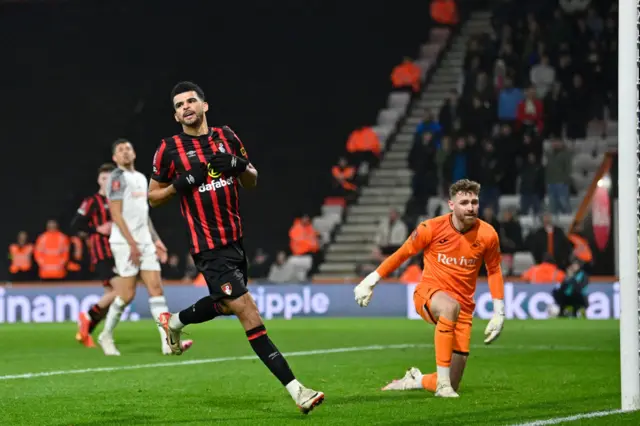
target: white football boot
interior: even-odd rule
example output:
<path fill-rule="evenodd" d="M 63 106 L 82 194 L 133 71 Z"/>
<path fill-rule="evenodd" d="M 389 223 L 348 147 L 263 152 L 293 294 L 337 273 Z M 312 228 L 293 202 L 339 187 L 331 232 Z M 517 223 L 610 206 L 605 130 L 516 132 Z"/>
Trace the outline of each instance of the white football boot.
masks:
<path fill-rule="evenodd" d="M 102 332 L 98 338 L 98 343 L 101 347 L 105 355 L 110 356 L 120 356 L 120 352 L 117 349 L 114 343 L 113 336 L 109 334 Z"/>
<path fill-rule="evenodd" d="M 295 401 L 298 407 L 303 414 L 307 414 L 324 401 L 325 396 L 323 392 L 317 391 L 301 386 L 295 399 Z"/>
<path fill-rule="evenodd" d="M 422 375 L 421 371 L 417 367 L 412 367 L 408 369 L 403 378 L 395 380 L 388 384 L 382 388 L 383 391 L 398 390 L 405 390 L 422 389 L 422 385 L 421 381 Z"/>

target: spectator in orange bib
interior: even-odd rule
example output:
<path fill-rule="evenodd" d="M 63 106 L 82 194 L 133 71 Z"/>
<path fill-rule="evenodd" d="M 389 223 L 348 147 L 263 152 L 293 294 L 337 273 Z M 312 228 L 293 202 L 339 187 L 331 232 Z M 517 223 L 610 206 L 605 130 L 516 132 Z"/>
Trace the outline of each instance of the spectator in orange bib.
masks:
<path fill-rule="evenodd" d="M 12 281 L 24 281 L 32 278 L 33 266 L 33 244 L 28 242 L 28 234 L 24 231 L 20 231 L 17 236 L 17 242 L 9 245 L 9 258 L 11 262 L 9 269 Z"/>
<path fill-rule="evenodd" d="M 421 71 L 418 65 L 416 65 L 412 59 L 406 56 L 401 63 L 394 67 L 391 75 L 391 79 L 394 89 L 410 89 L 415 93 L 420 92 L 421 80 Z"/>
<path fill-rule="evenodd" d="M 39 268 L 39 277 L 43 280 L 60 280 L 65 278 L 67 274 L 66 266 L 69 259 L 69 252 L 70 244 L 68 236 L 63 233 L 59 230 L 57 221 L 53 220 L 47 220 L 46 230 L 37 238 L 34 250 L 34 258 Z"/>
<path fill-rule="evenodd" d="M 486 265 L 489 286 L 493 301 L 494 314 L 485 330 L 485 344 L 492 343 L 500 334 L 504 324 L 504 285 L 500 263 L 501 259 L 498 233 L 492 226 L 478 218 L 480 184 L 463 178 L 450 187 L 448 205 L 453 212 L 421 222 L 404 244 L 361 282 L 354 290 L 356 302 L 364 308 L 369 304 L 375 286 L 381 278 L 386 277 L 414 255 L 423 252 L 424 268 L 420 282 L 416 288 L 413 298 L 416 311 L 426 322 L 435 325 L 435 347 L 437 372 L 423 375 L 417 367 L 410 368 L 402 379 L 396 380 L 386 385 L 383 390 L 425 389 L 432 392 L 438 397 L 458 397 L 457 390 L 460 384 L 469 353 L 473 312 L 475 307 L 474 296 L 478 274 L 483 260 Z"/>

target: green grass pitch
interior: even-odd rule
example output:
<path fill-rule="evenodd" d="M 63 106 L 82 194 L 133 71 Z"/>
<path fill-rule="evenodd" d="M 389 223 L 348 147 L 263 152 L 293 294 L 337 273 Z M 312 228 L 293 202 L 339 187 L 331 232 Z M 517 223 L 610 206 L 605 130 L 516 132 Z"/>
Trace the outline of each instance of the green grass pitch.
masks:
<path fill-rule="evenodd" d="M 267 326 L 272 339 L 283 353 L 295 353 L 287 359 L 300 382 L 326 394 L 326 402 L 307 416 L 300 414 L 288 394 L 254 355 L 239 324 L 234 320 L 216 320 L 206 324 L 190 326 L 187 331 L 196 344 L 181 357 L 161 355 L 159 335 L 151 321 L 121 323 L 116 332 L 116 343 L 123 356 L 106 358 L 99 348 L 87 349 L 74 342 L 75 323 L 0 325 L 2 352 L 0 359 L 0 424 L 5 425 L 263 425 L 313 424 L 318 425 L 509 425 L 620 408 L 619 337 L 617 321 L 556 320 L 540 321 L 507 321 L 502 335 L 492 347 L 481 344 L 485 322 L 474 323 L 472 350 L 457 401 L 438 399 L 426 391 L 380 392 L 380 388 L 390 380 L 402 376 L 408 367 L 417 366 L 424 372 L 434 371 L 433 327 L 422 322 L 399 319 L 298 319 L 268 321 Z M 630 413 L 576 421 L 566 424 L 595 425 L 640 424 L 640 414 Z M 11 378 L 7 376 L 57 371 L 62 374 Z M 99 367 L 104 371 L 85 371 Z"/>

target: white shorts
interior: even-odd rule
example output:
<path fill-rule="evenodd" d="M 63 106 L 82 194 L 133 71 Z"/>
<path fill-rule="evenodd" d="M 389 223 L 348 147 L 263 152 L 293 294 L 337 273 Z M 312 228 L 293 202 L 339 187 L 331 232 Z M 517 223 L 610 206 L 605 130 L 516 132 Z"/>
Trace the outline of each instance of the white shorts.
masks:
<path fill-rule="evenodd" d="M 139 266 L 133 264 L 129 259 L 130 253 L 130 249 L 128 244 L 119 244 L 111 244 L 111 250 L 113 254 L 116 269 L 119 276 L 124 277 L 130 277 L 138 275 L 139 271 L 161 271 L 161 267 L 156 254 L 156 248 L 154 244 L 144 244 L 138 245 L 141 253 L 140 264 Z"/>

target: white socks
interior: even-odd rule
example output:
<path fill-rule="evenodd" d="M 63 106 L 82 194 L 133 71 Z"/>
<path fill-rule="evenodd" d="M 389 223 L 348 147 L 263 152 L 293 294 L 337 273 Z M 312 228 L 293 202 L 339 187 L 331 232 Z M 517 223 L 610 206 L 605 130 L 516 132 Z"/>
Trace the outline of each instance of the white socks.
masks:
<path fill-rule="evenodd" d="M 124 310 L 127 304 L 122 300 L 120 296 L 116 296 L 109 309 L 105 321 L 105 325 L 102 333 L 112 335 L 115 328 L 119 321 Z"/>
<path fill-rule="evenodd" d="M 173 330 L 181 330 L 184 326 L 184 324 L 180 321 L 179 317 L 179 313 L 175 313 L 177 314 L 172 314 L 169 321 L 169 327 Z"/>
<path fill-rule="evenodd" d="M 287 390 L 290 394 L 293 399 L 297 400 L 300 390 L 302 386 L 298 381 L 296 378 L 289 383 L 285 386 Z"/>
<path fill-rule="evenodd" d="M 437 366 L 437 383 L 441 383 L 450 385 L 450 367 L 445 367 Z"/>
<path fill-rule="evenodd" d="M 149 303 L 150 311 L 154 320 L 156 321 L 157 325 L 160 335 L 162 343 L 165 344 L 166 338 L 166 334 L 162 326 L 158 322 L 160 314 L 164 312 L 168 312 L 169 310 L 164 296 L 157 296 L 149 298 Z"/>

